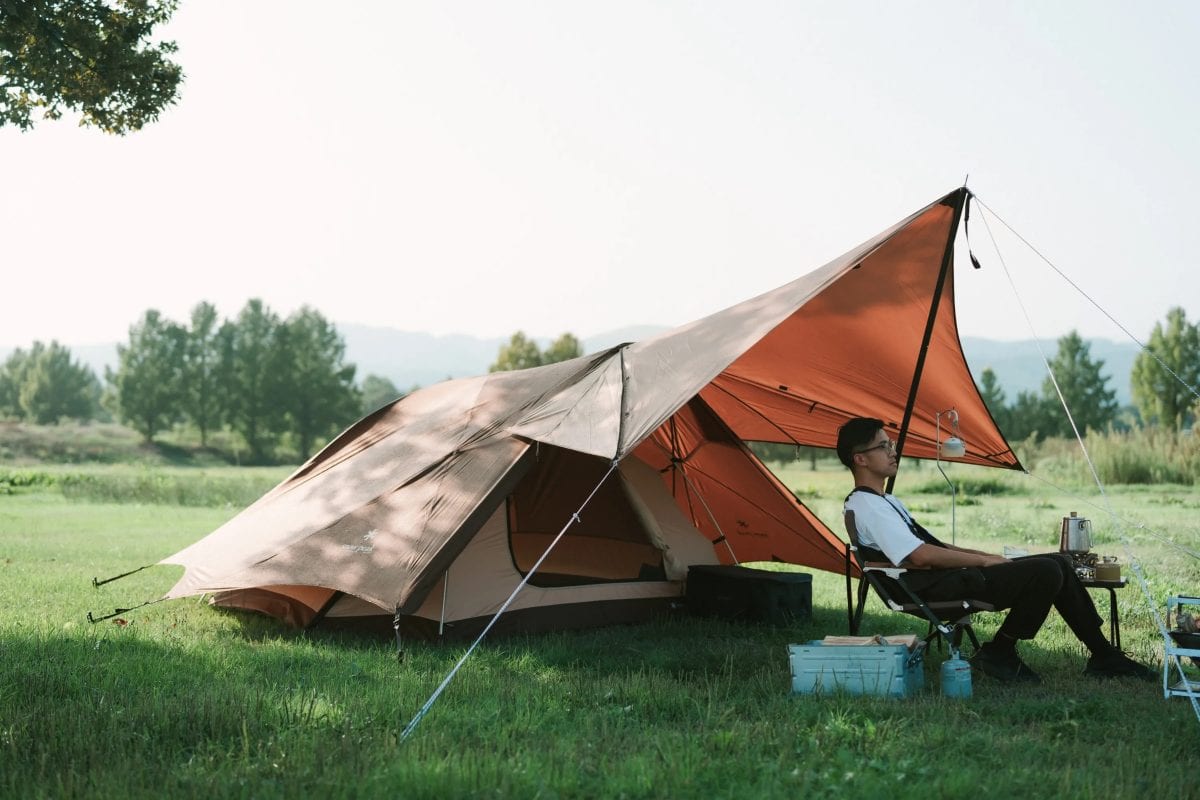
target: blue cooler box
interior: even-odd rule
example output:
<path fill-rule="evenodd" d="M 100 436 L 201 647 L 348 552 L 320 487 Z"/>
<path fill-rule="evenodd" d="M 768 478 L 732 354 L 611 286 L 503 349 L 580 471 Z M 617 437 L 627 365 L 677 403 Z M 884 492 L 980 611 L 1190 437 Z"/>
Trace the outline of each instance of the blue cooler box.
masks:
<path fill-rule="evenodd" d="M 792 677 L 792 692 L 799 694 L 815 694 L 841 692 L 858 695 L 873 695 L 909 698 L 924 687 L 923 649 L 911 650 L 903 644 L 857 645 L 827 645 L 818 640 L 804 644 L 788 645 Z"/>

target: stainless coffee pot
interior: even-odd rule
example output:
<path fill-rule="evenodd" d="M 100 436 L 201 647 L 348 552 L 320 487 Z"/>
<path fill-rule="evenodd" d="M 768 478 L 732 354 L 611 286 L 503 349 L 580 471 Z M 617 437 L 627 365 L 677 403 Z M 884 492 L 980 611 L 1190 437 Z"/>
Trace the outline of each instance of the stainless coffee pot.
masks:
<path fill-rule="evenodd" d="M 1085 518 L 1078 517 L 1076 512 L 1072 511 L 1069 517 L 1063 517 L 1060 536 L 1060 551 L 1066 553 L 1082 554 L 1090 551 L 1091 543 L 1091 532 L 1090 521 Z"/>

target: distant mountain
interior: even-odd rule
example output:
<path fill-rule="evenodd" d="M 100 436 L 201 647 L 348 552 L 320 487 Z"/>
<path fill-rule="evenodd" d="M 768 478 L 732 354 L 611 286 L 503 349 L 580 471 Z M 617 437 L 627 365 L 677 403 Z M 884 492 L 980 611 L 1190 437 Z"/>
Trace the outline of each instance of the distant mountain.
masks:
<path fill-rule="evenodd" d="M 496 359 L 500 348 L 509 341 L 509 337 L 481 338 L 458 334 L 439 336 L 395 329 L 342 323 L 337 326 L 346 344 L 347 360 L 356 364 L 358 378 L 373 374 L 388 378 L 399 389 L 407 392 L 415 386 L 425 386 L 450 378 L 458 378 L 484 374 Z M 660 326 L 636 326 L 606 332 L 581 340 L 586 353 L 593 353 L 618 344 L 640 340 L 667 329 Z M 534 338 L 538 345 L 544 348 L 552 342 L 550 338 Z"/>
<path fill-rule="evenodd" d="M 116 368 L 118 359 L 117 352 L 117 346 L 114 342 L 106 344 L 70 345 L 65 345 L 71 352 L 73 359 L 89 367 L 102 382 L 105 380 L 105 371 L 106 367 Z M 3 357 L 7 357 L 9 350 L 2 350 Z M 28 346 L 24 349 L 29 350 Z"/>
<path fill-rule="evenodd" d="M 342 322 L 338 327 L 346 344 L 347 360 L 356 365 L 358 380 L 372 374 L 388 378 L 402 391 L 454 378 L 483 374 L 496 358 L 500 347 L 508 341 L 508 337 L 482 338 L 462 334 L 438 335 Z M 1007 342 L 964 336 L 962 343 L 967 360 L 977 381 L 985 368 L 989 367 L 995 372 L 1010 404 L 1020 391 L 1038 391 L 1047 373 L 1038 345 L 1034 340 Z M 1123 405 L 1131 403 L 1130 376 L 1138 345 L 1101 339 L 1090 339 L 1090 357 L 1103 361 L 1102 372 L 1109 377 L 1109 387 L 1115 390 L 1117 401 Z M 625 327 L 582 339 L 586 354 L 622 343 L 642 340 L 668 329 L 662 326 Z M 116 344 L 68 346 L 75 358 L 92 369 L 103 380 L 105 367 L 116 365 Z M 1046 358 L 1053 358 L 1057 348 L 1056 341 L 1043 344 Z M 536 340 L 543 348 L 551 342 L 549 338 Z M 0 349 L 0 360 L 10 351 Z"/>
<path fill-rule="evenodd" d="M 962 337 L 963 352 L 977 381 L 985 368 L 991 368 L 995 373 L 1009 403 L 1013 402 L 1020 391 L 1039 391 L 1043 381 L 1048 375 L 1044 359 L 1053 359 L 1057 349 L 1057 341 L 1043 342 L 1044 358 L 1036 340 L 1006 342 L 970 337 Z M 1102 339 L 1089 339 L 1090 359 L 1102 362 L 1101 373 L 1109 378 L 1108 388 L 1115 390 L 1117 402 L 1123 406 L 1131 403 L 1130 378 L 1134 361 L 1141 349 L 1133 342 L 1123 343 Z"/>
<path fill-rule="evenodd" d="M 438 336 L 430 334 L 354 324 L 337 324 L 346 344 L 347 361 L 357 365 L 356 374 L 359 380 L 372 374 L 388 378 L 400 391 L 407 392 L 416 386 L 425 386 L 451 378 L 480 374 L 494 361 L 500 347 L 506 342 L 507 338 L 481 338 L 460 334 Z"/>

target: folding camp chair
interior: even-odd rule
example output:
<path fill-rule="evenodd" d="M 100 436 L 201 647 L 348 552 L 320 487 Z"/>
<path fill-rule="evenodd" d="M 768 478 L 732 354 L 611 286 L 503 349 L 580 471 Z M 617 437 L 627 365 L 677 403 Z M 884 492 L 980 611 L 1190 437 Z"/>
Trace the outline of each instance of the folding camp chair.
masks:
<path fill-rule="evenodd" d="M 922 618 L 930 624 L 925 640 L 926 644 L 936 636 L 947 639 L 952 650 L 958 651 L 964 631 L 977 651 L 981 647 L 971 624 L 972 615 L 978 611 L 994 611 L 994 605 L 977 599 L 967 598 L 945 601 L 924 601 L 906 585 L 903 575 L 910 570 L 887 563 L 867 562 L 859 560 L 859 540 L 852 510 L 843 515 L 849 540 L 846 546 L 845 565 L 847 604 L 850 635 L 858 635 L 868 592 L 871 588 L 890 610 Z M 855 564 L 859 570 L 857 598 L 853 598 L 852 581 Z"/>

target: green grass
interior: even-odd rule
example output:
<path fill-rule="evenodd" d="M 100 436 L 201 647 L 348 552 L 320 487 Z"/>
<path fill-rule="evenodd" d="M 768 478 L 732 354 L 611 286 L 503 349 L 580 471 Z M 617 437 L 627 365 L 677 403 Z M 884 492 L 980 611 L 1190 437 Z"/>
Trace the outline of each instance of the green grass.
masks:
<path fill-rule="evenodd" d="M 139 433 L 121 424 L 95 421 L 83 422 L 70 421 L 49 425 L 0 420 L 0 463 L 15 466 L 54 464 L 72 465 L 87 464 L 137 464 L 151 466 L 217 467 L 244 464 L 249 454 L 240 436 L 226 428 L 210 433 L 203 448 L 197 431 L 182 425 L 156 434 L 153 442 L 147 443 Z M 291 443 L 284 441 L 276 448 L 269 464 L 294 463 L 299 457 Z"/>
<path fill-rule="evenodd" d="M 1022 654 L 1047 680 L 1043 687 L 1005 688 L 976 675 L 974 698 L 950 702 L 937 694 L 938 652 L 930 654 L 925 693 L 907 700 L 791 696 L 786 645 L 846 631 L 842 577 L 815 572 L 813 621 L 788 628 L 745 626 L 680 617 L 646 625 L 487 641 L 478 649 L 408 742 L 399 733 L 465 650 L 463 644 L 408 643 L 402 664 L 389 641 L 324 631 L 298 632 L 257 616 L 220 612 L 194 599 L 158 603 L 91 626 L 85 616 L 161 596 L 181 573 L 178 567 L 155 567 L 94 590 L 89 581 L 159 560 L 209 532 L 235 513 L 212 494 L 212 504 L 116 503 L 66 496 L 57 482 L 21 486 L 0 501 L 0 797 L 706 797 L 947 797 L 990 796 L 1109 798 L 1182 795 L 1191 784 L 1198 722 L 1185 699 L 1164 700 L 1157 684 L 1091 682 L 1080 675 L 1084 653 L 1055 615 Z M 1001 476 L 1026 488 L 980 495 L 980 503 L 957 510 L 957 541 L 994 550 L 1008 543 L 1053 550 L 1060 517 L 1074 509 L 1093 519 L 1098 551 L 1123 555 L 1119 530 L 1083 502 L 1101 502 L 1085 490 L 1066 500 L 1021 476 Z M 1164 534 L 1195 550 L 1200 536 L 1195 494 L 1189 486 L 1112 488 L 1113 507 L 1143 529 L 1127 528 L 1156 600 L 1200 587 L 1196 560 L 1163 542 Z M 847 484 L 845 471 L 793 465 L 781 474 L 826 519 L 836 519 Z M 1138 588 L 1119 592 L 1124 646 L 1142 661 L 1159 664 L 1163 646 Z M 948 536 L 950 498 L 931 491 L 913 498 L 926 525 Z M 888 613 L 872 602 L 865 632 L 924 632 L 917 620 Z M 193 470 L 196 481 L 241 480 L 236 470 Z M 927 468 L 901 476 L 912 487 L 941 476 Z M 979 632 L 989 636 L 1001 617 L 983 614 Z M 954 466 L 952 479 L 970 472 Z"/>
<path fill-rule="evenodd" d="M 80 466 L 53 465 L 10 468 L 0 467 L 0 495 L 20 493 L 33 489 L 47 489 L 59 492 L 67 499 L 78 501 L 210 507 L 244 508 L 282 480 L 293 470 L 289 467 L 257 467 L 235 468 L 221 467 L 202 469 L 183 467 L 154 467 L 132 464 L 105 466 L 88 464 Z"/>

